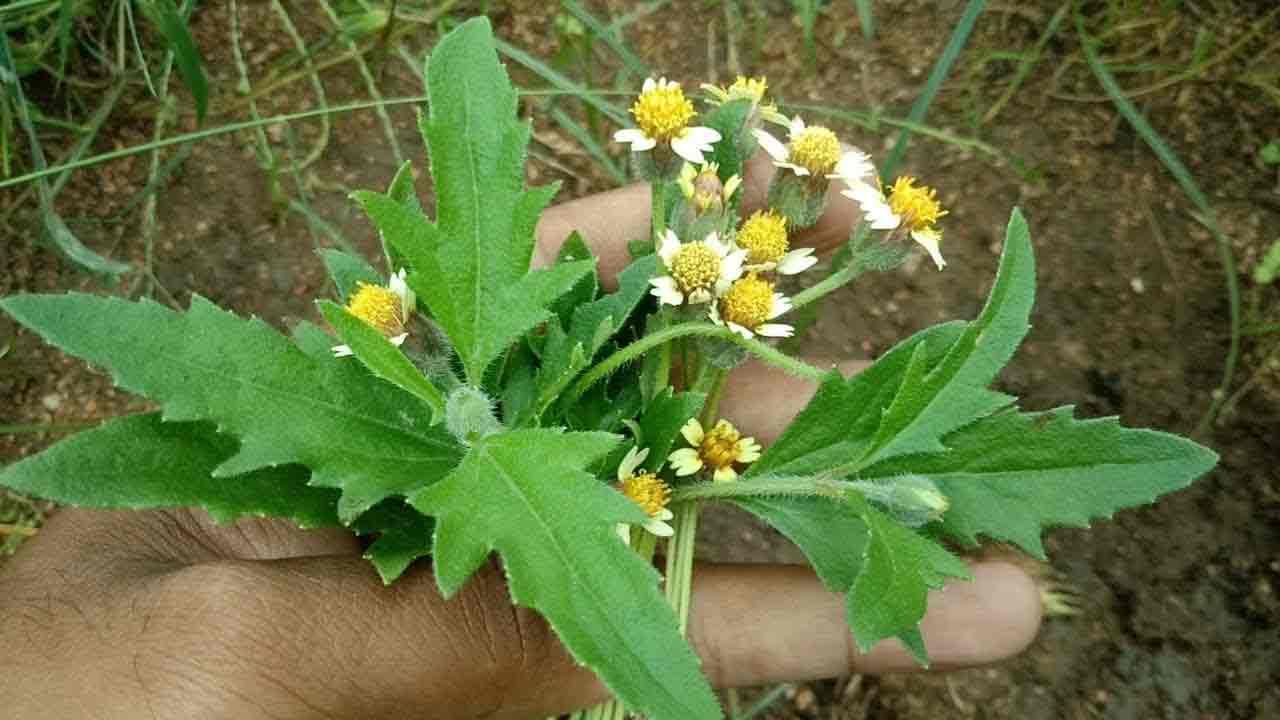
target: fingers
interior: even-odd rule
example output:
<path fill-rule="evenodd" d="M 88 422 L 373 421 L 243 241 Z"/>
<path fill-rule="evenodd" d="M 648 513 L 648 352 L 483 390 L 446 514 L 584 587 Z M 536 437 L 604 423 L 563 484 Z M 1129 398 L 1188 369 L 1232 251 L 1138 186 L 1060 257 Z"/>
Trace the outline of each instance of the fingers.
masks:
<path fill-rule="evenodd" d="M 756 360 L 751 360 L 729 373 L 719 408 L 719 416 L 731 421 L 744 435 L 751 436 L 766 446 L 775 440 L 808 402 L 816 391 L 816 384 L 811 381 L 796 377 Z M 865 361 L 845 361 L 834 365 L 846 376 L 858 373 L 869 364 Z M 822 368 L 833 367 L 833 363 L 810 360 L 810 364 Z"/>
<path fill-rule="evenodd" d="M 232 705 L 221 708 L 227 716 L 247 716 L 253 707 L 234 703 L 264 703 L 284 715 L 293 710 L 355 717 L 395 717 L 447 706 L 452 717 L 537 718 L 591 705 L 607 698 L 605 688 L 586 670 L 576 665 L 539 616 L 529 610 L 512 607 L 500 569 L 487 565 L 451 600 L 442 599 L 428 571 L 416 570 L 391 587 L 383 587 L 371 570 L 358 559 L 334 557 L 198 566 L 170 585 L 177 596 L 199 600 L 177 614 L 183 621 L 172 631 L 153 613 L 150 633 L 178 632 L 207 660 L 235 670 L 234 694 L 214 693 Z M 914 662 L 894 640 L 882 643 L 865 655 L 855 651 L 846 623 L 843 597 L 826 591 L 809 569 L 789 566 L 701 565 L 695 578 L 691 637 L 712 683 L 723 687 L 916 669 Z M 952 668 L 993 662 L 1021 652 L 1034 638 L 1040 620 L 1038 595 L 1031 579 L 1010 563 L 975 564 L 973 583 L 953 583 L 932 596 L 923 634 L 936 668 Z"/>
<path fill-rule="evenodd" d="M 600 276 L 605 288 L 614 288 L 616 275 L 631 261 L 626 245 L 632 240 L 649 238 L 650 225 L 650 188 L 642 184 L 635 184 L 550 207 L 542 216 L 538 225 L 534 266 L 545 266 L 551 264 L 568 234 L 577 229 L 598 259 Z M 832 182 L 828 189 L 828 207 L 816 224 L 790 238 L 794 247 L 812 246 L 823 252 L 833 250 L 843 242 L 859 219 L 856 204 L 839 193 L 839 184 Z M 748 163 L 743 187 L 742 212 L 749 213 L 764 206 L 769 183 L 776 169 L 765 154 L 757 153 Z"/>

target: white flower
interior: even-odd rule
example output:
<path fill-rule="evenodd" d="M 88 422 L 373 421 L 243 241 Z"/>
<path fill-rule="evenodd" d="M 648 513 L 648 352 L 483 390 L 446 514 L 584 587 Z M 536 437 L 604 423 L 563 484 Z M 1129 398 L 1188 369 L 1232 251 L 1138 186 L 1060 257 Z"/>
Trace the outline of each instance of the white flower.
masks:
<path fill-rule="evenodd" d="M 750 270 L 776 270 L 779 274 L 792 275 L 804 271 L 817 263 L 813 248 L 806 247 L 789 250 L 790 246 L 785 217 L 771 209 L 755 212 L 742 223 L 734 237 L 736 244 L 747 252 L 745 269 Z"/>
<path fill-rule="evenodd" d="M 791 120 L 788 130 L 788 143 L 784 144 L 770 133 L 762 129 L 752 130 L 760 146 L 771 156 L 775 166 L 792 170 L 797 176 L 825 176 L 834 171 L 841 157 L 839 140 L 831 130 L 822 126 L 807 126 L 798 115 Z"/>
<path fill-rule="evenodd" d="M 898 177 L 887 197 L 879 186 L 864 182 L 852 185 L 841 193 L 858 203 L 866 221 L 874 230 L 890 230 L 904 226 L 913 240 L 927 251 L 940 271 L 947 265 L 940 252 L 942 233 L 936 226 L 937 221 L 946 214 L 937 199 L 935 190 L 926 186 L 915 186 L 915 179 L 909 176 Z"/>
<path fill-rule="evenodd" d="M 395 346 L 401 346 L 407 337 L 406 326 L 415 306 L 416 300 L 414 293 L 406 282 L 406 271 L 402 269 L 390 277 L 387 287 L 358 282 L 356 291 L 352 294 L 346 307 L 347 311 L 377 330 Z M 333 346 L 332 351 L 335 357 L 349 357 L 354 353 L 347 344 Z"/>
<path fill-rule="evenodd" d="M 667 228 L 660 241 L 658 251 L 668 274 L 649 280 L 653 288 L 649 292 L 663 303 L 673 305 L 705 303 L 726 290 L 741 274 L 746 251 L 733 249 L 713 232 L 701 241 L 682 244 L 673 231 Z"/>
<path fill-rule="evenodd" d="M 649 450 L 633 447 L 626 453 L 617 470 L 618 490 L 638 505 L 649 517 L 641 527 L 658 537 L 669 537 L 675 532 L 667 521 L 673 519 L 673 513 L 667 508 L 670 498 L 670 487 L 656 476 L 656 472 L 636 472 L 649 454 Z M 630 526 L 625 523 L 618 523 L 617 532 L 624 542 L 630 542 Z"/>
<path fill-rule="evenodd" d="M 790 299 L 774 290 L 774 284 L 759 277 L 753 272 L 736 281 L 710 306 L 709 317 L 715 324 L 725 326 L 744 338 L 751 339 L 753 335 L 780 338 L 792 337 L 794 329 L 791 325 L 767 322 L 789 311 L 792 307 Z"/>
<path fill-rule="evenodd" d="M 649 77 L 644 83 L 640 94 L 630 110 L 638 127 L 618 131 L 613 135 L 616 142 L 628 143 L 632 152 L 649 151 L 661 143 L 668 144 L 675 153 L 689 162 L 701 164 L 705 161 L 703 153 L 712 151 L 714 143 L 721 139 L 720 133 L 712 128 L 688 125 L 696 115 L 692 103 L 685 97 L 679 84 L 662 78 L 656 81 Z"/>
<path fill-rule="evenodd" d="M 705 468 L 711 468 L 714 482 L 725 482 L 735 480 L 738 474 L 733 465 L 753 462 L 761 457 L 761 446 L 751 437 L 742 437 L 739 431 L 726 419 L 719 420 L 708 433 L 697 418 L 690 418 L 681 429 L 681 434 L 692 447 L 679 449 L 671 453 L 668 458 L 678 477 L 692 475 Z"/>

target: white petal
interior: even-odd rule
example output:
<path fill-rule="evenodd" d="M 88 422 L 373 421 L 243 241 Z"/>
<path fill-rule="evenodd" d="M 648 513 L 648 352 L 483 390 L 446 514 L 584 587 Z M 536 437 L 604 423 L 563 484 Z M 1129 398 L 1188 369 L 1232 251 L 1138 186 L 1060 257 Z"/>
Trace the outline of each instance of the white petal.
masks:
<path fill-rule="evenodd" d="M 722 138 L 720 132 L 710 127 L 694 126 L 686 129 L 682 134 L 682 138 L 695 143 L 701 147 L 704 151 L 710 151 L 714 143 L 719 142 Z"/>
<path fill-rule="evenodd" d="M 794 327 L 784 324 L 763 324 L 756 329 L 757 334 L 767 337 L 784 338 L 791 337 L 794 333 Z"/>
<path fill-rule="evenodd" d="M 786 146 L 782 142 L 766 131 L 762 129 L 756 129 L 752 131 L 758 143 L 775 162 L 785 162 L 789 157 L 789 152 Z"/>
<path fill-rule="evenodd" d="M 408 337 L 408 333 L 403 333 L 388 339 L 393 345 L 398 347 L 402 345 Z"/>
<path fill-rule="evenodd" d="M 792 304 L 791 299 L 780 293 L 774 293 L 771 306 L 771 311 L 768 319 L 773 319 L 791 310 Z"/>
<path fill-rule="evenodd" d="M 680 238 L 668 227 L 660 239 L 658 252 L 665 265 L 670 268 L 672 262 L 681 248 Z"/>
<path fill-rule="evenodd" d="M 941 238 L 941 233 L 935 231 L 919 230 L 911 233 L 913 239 L 919 244 L 926 249 L 940 271 L 944 268 L 946 264 L 941 254 L 939 245 Z"/>
<path fill-rule="evenodd" d="M 613 139 L 617 142 L 626 142 L 630 144 L 630 150 L 633 152 L 639 152 L 651 150 L 657 145 L 656 139 L 650 138 L 644 135 L 643 131 L 636 129 L 627 129 L 616 132 Z"/>
<path fill-rule="evenodd" d="M 623 542 L 628 545 L 630 544 L 630 526 L 625 523 L 617 523 L 615 527 L 616 532 Z"/>
<path fill-rule="evenodd" d="M 703 467 L 703 463 L 696 451 L 691 448 L 686 448 L 673 452 L 668 458 L 672 468 L 677 476 L 686 476 L 691 475 L 697 472 Z"/>
<path fill-rule="evenodd" d="M 661 303 L 677 306 L 681 305 L 684 301 L 684 295 L 679 291 L 673 278 L 665 277 L 654 278 L 649 281 L 654 287 L 650 290 L 650 295 L 658 298 Z"/>
<path fill-rule="evenodd" d="M 660 520 L 671 520 L 674 516 L 673 512 L 669 509 L 664 507 L 659 511 L 657 515 L 653 516 Z"/>
<path fill-rule="evenodd" d="M 688 300 L 689 304 L 701 304 L 709 302 L 713 297 L 710 291 L 704 288 L 698 288 L 689 293 Z"/>
<path fill-rule="evenodd" d="M 667 523 L 661 520 L 655 518 L 651 518 L 643 526 L 647 531 L 658 537 L 671 537 L 674 533 L 674 529 Z"/>
<path fill-rule="evenodd" d="M 810 171 L 806 168 L 802 166 L 787 162 L 781 162 L 775 161 L 774 164 L 777 167 L 790 169 L 798 175 L 801 176 L 806 176 L 810 175 Z"/>
<path fill-rule="evenodd" d="M 832 175 L 827 176 L 840 179 L 850 185 L 865 183 L 871 177 L 875 170 L 874 166 L 870 160 L 870 156 L 860 150 L 854 149 L 841 155 Z"/>
<path fill-rule="evenodd" d="M 633 475 L 635 470 L 644 462 L 650 452 L 647 448 L 643 449 L 636 447 L 632 447 L 624 457 L 619 466 L 617 472 L 617 478 L 621 481 Z"/>
<path fill-rule="evenodd" d="M 734 322 L 728 322 L 727 325 L 732 331 L 747 339 L 752 339 L 752 331 Z"/>
<path fill-rule="evenodd" d="M 752 438 L 749 437 L 740 439 L 736 445 L 737 455 L 737 461 L 743 463 L 753 462 L 761 457 L 761 445 Z"/>
<path fill-rule="evenodd" d="M 413 291 L 408 286 L 406 280 L 406 272 L 403 268 L 390 276 L 388 288 L 401 300 L 401 317 L 407 319 L 412 311 L 416 301 Z"/>
<path fill-rule="evenodd" d="M 656 86 L 655 80 L 651 76 L 644 81 L 642 85 L 642 92 L 648 92 L 653 90 Z M 661 80 L 665 85 L 665 77 Z"/>
<path fill-rule="evenodd" d="M 713 481 L 719 483 L 730 482 L 736 479 L 738 474 L 732 466 L 727 466 L 716 469 L 713 475 Z"/>
<path fill-rule="evenodd" d="M 714 302 L 709 305 L 708 317 L 714 324 L 723 326 L 724 324 L 718 309 L 718 302 Z M 723 293 L 718 284 L 717 289 L 718 292 Z M 727 285 L 724 290 L 728 289 Z"/>
<path fill-rule="evenodd" d="M 689 444 L 693 446 L 700 445 L 704 437 L 704 430 L 700 422 L 697 418 L 690 418 L 681 428 L 680 433 Z"/>
<path fill-rule="evenodd" d="M 341 345 L 332 346 L 331 350 L 335 358 L 347 357 L 351 357 L 354 353 L 348 345 L 343 344 Z"/>
<path fill-rule="evenodd" d="M 725 200 L 730 199 L 741 185 L 742 181 L 741 177 L 735 174 L 728 179 L 724 184 L 722 193 Z"/>
<path fill-rule="evenodd" d="M 687 161 L 700 164 L 705 162 L 705 158 L 702 154 L 703 150 L 701 145 L 688 139 L 687 137 L 671 139 L 671 149 L 679 156 Z"/>
<path fill-rule="evenodd" d="M 813 253 L 813 248 L 798 248 L 785 254 L 780 260 L 777 266 L 777 271 L 784 275 L 791 275 L 802 272 L 817 263 L 818 259 Z"/>
<path fill-rule="evenodd" d="M 706 236 L 702 242 L 717 254 L 717 256 L 723 259 L 730 251 L 731 249 L 728 243 L 721 240 L 719 233 L 713 231 Z"/>
<path fill-rule="evenodd" d="M 806 125 L 802 118 L 796 115 L 790 122 L 788 127 L 789 137 L 794 138 L 805 131 Z"/>
<path fill-rule="evenodd" d="M 721 264 L 721 280 L 731 283 L 739 278 L 743 271 L 744 262 L 748 254 L 746 250 L 737 250 L 726 257 Z"/>

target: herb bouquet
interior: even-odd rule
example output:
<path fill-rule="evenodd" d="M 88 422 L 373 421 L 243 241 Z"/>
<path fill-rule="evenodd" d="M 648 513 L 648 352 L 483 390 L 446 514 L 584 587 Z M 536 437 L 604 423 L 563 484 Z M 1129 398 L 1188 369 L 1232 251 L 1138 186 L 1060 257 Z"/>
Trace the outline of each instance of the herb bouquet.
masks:
<path fill-rule="evenodd" d="M 1178 436 L 1122 428 L 1115 419 L 1075 420 L 1070 408 L 1027 414 L 989 386 L 1027 331 L 1034 290 L 1034 262 L 1026 221 L 1014 210 L 991 295 L 977 319 L 940 324 L 907 338 L 854 378 L 803 363 L 771 343 L 794 332 L 789 317 L 865 272 L 891 270 L 920 245 L 941 270 L 941 208 L 934 192 L 905 177 L 884 188 L 868 155 L 844 147 L 831 130 L 779 115 L 758 79 L 713 89 L 701 117 L 677 83 L 647 80 L 632 109 L 636 127 L 618 132 L 652 187 L 652 236 L 636 243 L 613 292 L 603 293 L 584 240 L 570 235 L 552 266 L 532 270 L 535 225 L 557 187 L 525 188 L 524 160 L 531 127 L 516 118 L 517 95 L 495 53 L 489 23 L 478 18 L 440 40 L 428 62 L 429 104 L 421 120 L 437 200 L 434 220 L 421 209 L 408 165 L 385 192 L 353 195 L 381 233 L 387 272 L 335 249 L 323 253 L 340 301 L 318 303 L 333 334 L 304 321 L 287 338 L 259 320 L 238 318 L 196 295 L 185 313 L 150 303 L 77 294 L 10 296 L 0 307 L 59 348 L 110 370 L 119 386 L 155 401 L 163 411 L 114 419 L 0 471 L 0 485 L 65 503 L 111 508 L 202 507 L 221 522 L 252 514 L 285 517 L 304 527 L 343 525 L 371 539 L 366 555 L 387 584 L 428 556 L 442 593 L 452 595 L 495 550 L 505 566 L 513 601 L 541 612 L 576 659 L 591 668 L 619 699 L 586 715 L 620 719 L 627 708 L 657 720 L 720 718 L 721 710 L 685 638 L 699 507 L 710 502 L 732 503 L 772 525 L 801 547 L 828 589 L 847 595 L 848 623 L 861 650 L 893 637 L 926 664 L 920 628 L 929 590 L 968 571 L 944 543 L 972 547 L 981 534 L 1043 557 L 1040 532 L 1049 525 L 1079 526 L 1184 486 L 1216 464 L 1215 454 Z M 752 356 L 818 385 L 815 396 L 775 443 L 764 449 L 716 411 L 726 372 Z M 865 218 L 824 278 L 816 281 L 812 249 L 789 247 L 789 234 L 817 222 L 832 182 L 857 204 Z M 743 159 L 759 149 L 777 165 L 766 209 L 738 220 Z M 654 571 L 655 545 L 665 539 L 665 572 Z M 779 291 L 782 278 L 803 289 L 789 298 Z"/>

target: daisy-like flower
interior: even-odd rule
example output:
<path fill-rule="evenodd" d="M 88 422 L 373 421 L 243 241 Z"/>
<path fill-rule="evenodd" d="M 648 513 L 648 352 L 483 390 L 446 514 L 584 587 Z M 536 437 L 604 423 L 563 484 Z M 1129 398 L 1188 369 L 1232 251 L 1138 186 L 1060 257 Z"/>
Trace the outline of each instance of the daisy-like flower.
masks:
<path fill-rule="evenodd" d="M 363 282 L 359 282 L 346 307 L 347 311 L 378 331 L 394 345 L 401 346 L 407 337 L 406 325 L 415 306 L 415 295 L 405 281 L 405 270 L 401 269 L 389 279 L 388 286 L 375 285 Z M 349 345 L 342 344 L 332 347 L 334 357 L 347 357 L 353 354 Z"/>
<path fill-rule="evenodd" d="M 718 211 L 728 204 L 733 195 L 741 184 L 741 177 L 735 174 L 722 183 L 718 174 L 718 163 L 703 163 L 700 168 L 686 162 L 681 169 L 677 182 L 686 200 L 700 213 L 704 213 L 711 209 Z"/>
<path fill-rule="evenodd" d="M 648 151 L 660 144 L 667 144 L 678 155 L 688 161 L 700 164 L 704 162 L 703 152 L 711 152 L 713 144 L 721 139 L 720 133 L 712 128 L 689 125 L 696 115 L 692 102 L 686 98 L 679 84 L 662 78 L 656 81 L 648 77 L 642 87 L 642 91 L 630 110 L 637 127 L 617 131 L 614 136 L 614 141 L 629 143 L 633 152 Z"/>
<path fill-rule="evenodd" d="M 788 143 L 784 143 L 763 129 L 755 129 L 753 132 L 759 144 L 771 157 L 775 166 L 792 170 L 796 175 L 821 177 L 832 173 L 841 158 L 841 150 L 838 138 L 830 129 L 822 126 L 807 126 L 799 116 L 791 119 L 788 129 Z"/>
<path fill-rule="evenodd" d="M 654 473 L 646 471 L 636 472 L 649 454 L 649 450 L 632 447 L 624 457 L 617 470 L 618 490 L 638 505 L 650 518 L 642 525 L 645 530 L 659 537 L 670 537 L 674 531 L 667 521 L 673 519 L 673 513 L 668 508 L 671 492 L 669 486 Z M 625 523 L 619 523 L 616 530 L 625 543 L 630 541 L 630 527 Z"/>
<path fill-rule="evenodd" d="M 782 338 L 790 337 L 795 331 L 791 325 L 767 322 L 792 309 L 790 300 L 774 290 L 774 284 L 759 277 L 757 273 L 753 272 L 735 282 L 710 306 L 709 317 L 716 324 L 726 326 L 741 336 L 749 339 L 754 335 Z"/>
<path fill-rule="evenodd" d="M 707 432 L 697 418 L 692 418 L 681 428 L 681 434 L 692 447 L 679 449 L 671 453 L 669 457 L 677 476 L 686 476 L 694 474 L 706 468 L 712 471 L 712 477 L 714 482 L 728 482 L 736 479 L 738 474 L 733 465 L 753 462 L 761 457 L 761 446 L 751 437 L 742 437 L 740 432 L 727 420 L 721 419 Z"/>
<path fill-rule="evenodd" d="M 722 87 L 710 84 L 704 84 L 700 87 L 711 96 L 710 104 L 718 106 L 724 103 L 746 98 L 751 101 L 754 112 L 758 112 L 761 118 L 779 125 L 788 125 L 788 119 L 778 111 L 776 104 L 764 101 L 768 86 L 766 77 L 747 77 L 739 75 L 733 83 L 726 87 Z"/>
<path fill-rule="evenodd" d="M 653 287 L 649 292 L 663 303 L 673 305 L 705 303 L 726 290 L 741 276 L 746 251 L 733 249 L 713 232 L 701 241 L 682 244 L 672 230 L 666 229 L 657 250 L 669 274 L 649 280 Z"/>
<path fill-rule="evenodd" d="M 782 275 L 792 275 L 806 270 L 817 262 L 813 248 L 798 248 L 790 251 L 785 217 L 771 209 L 764 211 L 757 211 L 744 221 L 738 230 L 735 239 L 737 245 L 747 251 L 746 270 L 775 270 Z"/>
<path fill-rule="evenodd" d="M 852 186 L 841 193 L 859 203 L 866 219 L 873 229 L 884 230 L 902 227 L 909 233 L 913 240 L 926 250 L 940 271 L 946 264 L 940 252 L 942 233 L 936 226 L 937 221 L 947 214 L 937 199 L 935 190 L 926 186 L 915 186 L 916 179 L 907 175 L 897 178 L 887 197 L 879 186 L 866 183 Z"/>

